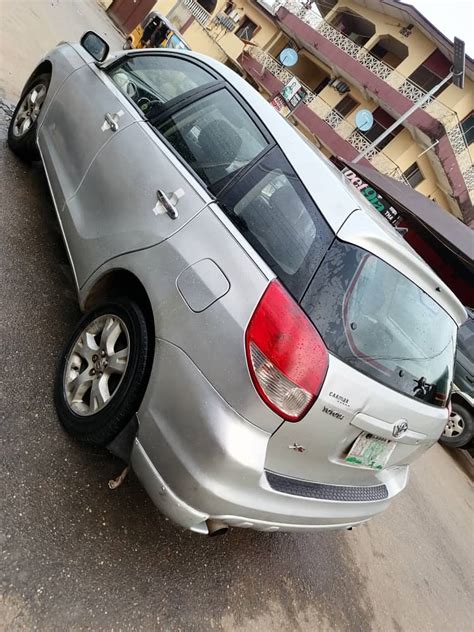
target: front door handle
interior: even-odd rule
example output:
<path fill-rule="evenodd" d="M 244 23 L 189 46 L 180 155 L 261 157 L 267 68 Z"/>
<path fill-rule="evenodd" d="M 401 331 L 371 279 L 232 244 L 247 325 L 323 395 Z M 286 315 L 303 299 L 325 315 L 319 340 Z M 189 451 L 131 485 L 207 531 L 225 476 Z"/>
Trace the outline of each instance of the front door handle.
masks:
<path fill-rule="evenodd" d="M 115 114 L 106 113 L 105 116 L 105 120 L 108 125 L 109 125 L 110 129 L 114 132 L 118 131 L 119 127 L 118 120 L 118 116 L 119 115 Z"/>
<path fill-rule="evenodd" d="M 166 212 L 171 219 L 177 219 L 179 214 L 176 206 L 179 200 L 184 196 L 184 191 L 181 189 L 180 189 L 168 194 L 165 193 L 161 190 L 157 190 L 157 204 L 153 210 L 157 215 Z"/>

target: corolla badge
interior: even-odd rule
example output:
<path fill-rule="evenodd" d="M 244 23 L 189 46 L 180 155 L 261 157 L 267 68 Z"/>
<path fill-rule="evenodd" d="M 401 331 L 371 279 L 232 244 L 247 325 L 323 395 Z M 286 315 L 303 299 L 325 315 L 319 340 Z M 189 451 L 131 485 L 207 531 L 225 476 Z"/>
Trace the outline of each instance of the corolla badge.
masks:
<path fill-rule="evenodd" d="M 392 430 L 392 434 L 394 438 L 398 438 L 404 435 L 408 430 L 408 423 L 406 419 L 400 419 L 394 426 Z"/>

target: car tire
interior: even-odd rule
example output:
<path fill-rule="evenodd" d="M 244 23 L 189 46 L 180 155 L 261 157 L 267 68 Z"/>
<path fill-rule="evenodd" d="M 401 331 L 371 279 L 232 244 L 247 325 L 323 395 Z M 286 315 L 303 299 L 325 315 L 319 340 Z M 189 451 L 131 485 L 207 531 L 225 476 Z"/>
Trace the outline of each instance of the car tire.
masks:
<path fill-rule="evenodd" d="M 77 439 L 89 443 L 103 446 L 109 443 L 127 424 L 138 409 L 146 387 L 149 370 L 151 351 L 151 342 L 144 314 L 138 304 L 126 298 L 120 298 L 94 309 L 82 318 L 71 335 L 62 355 L 57 370 L 54 391 L 55 405 L 60 422 L 68 433 Z"/>
<path fill-rule="evenodd" d="M 472 415 L 466 407 L 456 402 L 452 402 L 452 411 L 448 422 L 443 433 L 440 438 L 440 443 L 451 448 L 462 448 L 467 446 L 472 441 L 474 434 L 474 425 Z"/>
<path fill-rule="evenodd" d="M 20 158 L 26 162 L 32 162 L 39 159 L 39 154 L 36 142 L 37 138 L 37 124 L 39 115 L 45 99 L 50 83 L 51 75 L 47 73 L 43 73 L 34 77 L 27 83 L 11 118 L 8 130 L 8 144 L 11 150 Z"/>

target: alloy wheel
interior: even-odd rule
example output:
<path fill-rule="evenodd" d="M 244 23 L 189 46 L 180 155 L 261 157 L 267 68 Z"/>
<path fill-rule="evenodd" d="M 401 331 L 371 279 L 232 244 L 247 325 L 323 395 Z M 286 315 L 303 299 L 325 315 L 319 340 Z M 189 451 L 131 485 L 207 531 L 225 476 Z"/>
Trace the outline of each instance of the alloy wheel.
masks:
<path fill-rule="evenodd" d="M 42 83 L 38 83 L 30 89 L 24 97 L 14 119 L 13 126 L 13 136 L 20 137 L 24 136 L 37 120 L 47 92 L 47 86 Z"/>
<path fill-rule="evenodd" d="M 128 330 L 123 320 L 114 314 L 106 314 L 100 316 L 88 324 L 75 341 L 67 359 L 64 374 L 64 390 L 67 403 L 72 411 L 81 416 L 88 416 L 98 412 L 108 405 L 117 392 L 127 369 L 130 352 L 130 339 Z"/>
<path fill-rule="evenodd" d="M 447 437 L 456 437 L 462 434 L 464 430 L 465 426 L 463 418 L 459 414 L 455 412 L 451 412 L 447 423 L 444 430 L 443 435 Z"/>

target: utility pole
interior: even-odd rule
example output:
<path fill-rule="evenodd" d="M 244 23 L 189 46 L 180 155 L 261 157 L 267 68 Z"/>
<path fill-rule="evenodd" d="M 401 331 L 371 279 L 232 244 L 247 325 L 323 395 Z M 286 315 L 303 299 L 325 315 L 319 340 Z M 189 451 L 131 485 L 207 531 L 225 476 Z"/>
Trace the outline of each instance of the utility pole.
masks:
<path fill-rule="evenodd" d="M 361 152 L 360 152 L 352 162 L 357 163 L 368 154 L 383 140 L 419 108 L 423 105 L 441 88 L 453 78 L 453 84 L 462 89 L 464 86 L 465 62 L 465 43 L 461 40 L 455 37 L 454 42 L 454 55 L 452 71 L 447 76 L 416 102 L 401 116 L 389 127 Z"/>

